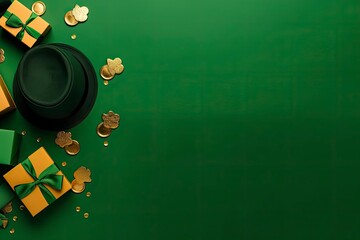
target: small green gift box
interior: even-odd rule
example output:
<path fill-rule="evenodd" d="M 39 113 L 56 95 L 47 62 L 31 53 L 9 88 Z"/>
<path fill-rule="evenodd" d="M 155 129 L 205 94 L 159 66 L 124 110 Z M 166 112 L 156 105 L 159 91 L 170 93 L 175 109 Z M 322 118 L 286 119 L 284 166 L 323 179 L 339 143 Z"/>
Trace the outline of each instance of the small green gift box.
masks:
<path fill-rule="evenodd" d="M 18 155 L 20 147 L 21 141 L 21 135 L 12 130 L 6 130 L 0 129 L 0 164 L 7 165 L 15 166 L 18 162 Z"/>
<path fill-rule="evenodd" d="M 0 182 L 0 209 L 3 209 L 14 197 L 15 196 L 14 193 L 11 188 L 1 177 Z"/>

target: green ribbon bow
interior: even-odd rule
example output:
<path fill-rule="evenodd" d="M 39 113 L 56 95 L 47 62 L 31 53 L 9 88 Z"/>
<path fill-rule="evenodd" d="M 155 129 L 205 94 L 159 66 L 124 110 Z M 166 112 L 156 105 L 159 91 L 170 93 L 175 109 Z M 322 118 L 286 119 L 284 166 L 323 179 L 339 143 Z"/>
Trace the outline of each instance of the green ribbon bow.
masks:
<path fill-rule="evenodd" d="M 46 169 L 37 177 L 35 170 L 30 160 L 26 159 L 21 163 L 26 172 L 34 179 L 34 182 L 20 184 L 14 187 L 14 189 L 18 196 L 22 199 L 32 193 L 37 186 L 39 187 L 41 192 L 48 204 L 50 204 L 56 200 L 55 196 L 43 185 L 47 185 L 52 188 L 58 190 L 62 190 L 63 175 L 56 175 L 59 170 L 54 164 L 51 165 Z"/>
<path fill-rule="evenodd" d="M 0 220 L 7 220 L 6 216 L 0 213 Z"/>
<path fill-rule="evenodd" d="M 3 15 L 6 19 L 7 17 L 6 25 L 13 28 L 22 28 L 16 36 L 19 40 L 22 40 L 24 36 L 24 31 L 25 31 L 31 36 L 36 39 L 37 39 L 42 35 L 33 28 L 28 26 L 28 24 L 32 22 L 36 17 L 38 17 L 39 16 L 34 13 L 32 13 L 28 19 L 24 24 L 19 17 L 14 14 L 7 11 L 6 11 L 4 15 Z"/>

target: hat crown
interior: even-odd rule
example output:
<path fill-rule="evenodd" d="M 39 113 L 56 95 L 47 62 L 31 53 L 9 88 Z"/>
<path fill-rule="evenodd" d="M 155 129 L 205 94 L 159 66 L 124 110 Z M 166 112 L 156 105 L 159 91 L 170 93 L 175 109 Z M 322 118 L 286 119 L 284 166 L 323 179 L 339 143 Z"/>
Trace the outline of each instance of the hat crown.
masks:
<path fill-rule="evenodd" d="M 70 66 L 67 64 L 67 60 L 63 54 L 58 50 L 54 48 L 46 48 L 35 48 L 25 56 L 23 61 L 26 63 L 23 68 L 20 74 L 20 87 L 25 97 L 31 102 L 38 105 L 50 107 L 59 104 L 68 94 L 72 83 Z"/>

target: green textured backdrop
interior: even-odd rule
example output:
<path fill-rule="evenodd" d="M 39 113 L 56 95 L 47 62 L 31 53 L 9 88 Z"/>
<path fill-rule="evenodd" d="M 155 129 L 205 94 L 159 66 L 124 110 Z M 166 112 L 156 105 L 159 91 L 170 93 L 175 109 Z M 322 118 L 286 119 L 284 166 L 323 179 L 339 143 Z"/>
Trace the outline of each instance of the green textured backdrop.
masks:
<path fill-rule="evenodd" d="M 74 170 L 83 165 L 92 170 L 93 182 L 87 185 L 87 190 L 92 192 L 91 198 L 69 193 L 33 219 L 27 211 L 18 211 L 19 201 L 14 201 L 14 210 L 10 217 L 17 215 L 20 220 L 10 223 L 6 230 L 0 230 L 0 239 L 124 239 L 128 240 L 209 239 L 292 239 L 342 239 L 360 239 L 360 2 L 353 0 L 296 0 L 292 1 L 282 0 L 193 0 L 171 1 L 162 0 L 80 1 L 46 1 L 47 9 L 44 18 L 54 27 L 44 42 L 63 42 L 77 47 L 89 57 L 97 71 L 106 63 L 106 58 L 122 57 L 126 71 L 104 87 L 100 76 L 98 97 L 94 109 L 84 122 L 71 130 L 73 137 L 81 143 L 81 153 L 75 157 L 70 157 L 54 144 L 55 132 L 47 132 L 32 127 L 16 111 L 0 120 L 0 127 L 29 133 L 23 139 L 21 157 L 25 157 L 43 144 L 57 163 L 67 160 L 68 166 L 61 167 L 70 179 Z M 0 65 L 0 72 L 10 87 L 18 63 L 24 51 L 13 38 L 1 32 L 0 47 L 5 50 L 6 61 Z M 121 126 L 109 137 L 109 147 L 105 148 L 95 129 L 102 113 L 112 110 L 121 114 Z M 90 9 L 89 20 L 72 28 L 65 25 L 63 17 L 77 3 Z M 89 212 L 89 219 L 82 218 L 83 212 Z M 32 3 L 28 0 L 22 0 L 29 8 Z M 81 206 L 81 213 L 76 213 L 75 206 Z M 77 34 L 77 40 L 70 39 L 71 34 Z M 11 228 L 15 229 L 15 235 L 8 234 Z M 38 137 L 42 138 L 41 144 L 35 141 Z"/>

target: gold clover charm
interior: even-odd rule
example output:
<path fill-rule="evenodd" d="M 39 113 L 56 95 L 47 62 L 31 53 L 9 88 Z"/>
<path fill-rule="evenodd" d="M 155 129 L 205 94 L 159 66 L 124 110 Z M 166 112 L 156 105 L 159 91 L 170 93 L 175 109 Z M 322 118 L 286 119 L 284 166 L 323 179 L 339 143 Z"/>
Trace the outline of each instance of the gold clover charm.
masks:
<path fill-rule="evenodd" d="M 116 129 L 119 125 L 120 118 L 119 114 L 114 113 L 113 111 L 109 111 L 107 114 L 103 114 L 102 117 L 104 125 L 105 128 Z"/>
<path fill-rule="evenodd" d="M 73 141 L 71 137 L 72 137 L 72 134 L 69 132 L 60 131 L 59 133 L 58 131 L 57 138 L 56 137 L 55 142 L 59 147 L 64 148 L 66 146 L 67 146 L 71 145 Z"/>
<path fill-rule="evenodd" d="M 3 63 L 5 60 L 5 54 L 4 56 L 5 53 L 3 49 L 0 49 L 0 63 Z"/>
<path fill-rule="evenodd" d="M 75 19 L 79 22 L 85 22 L 88 18 L 89 9 L 85 6 L 80 7 L 80 6 L 76 4 L 73 10 L 72 9 L 72 13 Z"/>
<path fill-rule="evenodd" d="M 122 60 L 120 58 L 116 58 L 113 60 L 108 58 L 107 61 L 108 69 L 109 67 L 109 72 L 113 75 L 117 74 L 121 74 L 123 72 L 124 68 L 124 66 L 122 64 Z"/>
<path fill-rule="evenodd" d="M 77 183 L 81 184 L 85 182 L 91 182 L 92 180 L 90 176 L 91 175 L 91 171 L 85 167 L 81 166 L 83 167 L 78 168 L 74 173 L 74 178 L 75 178 Z"/>

